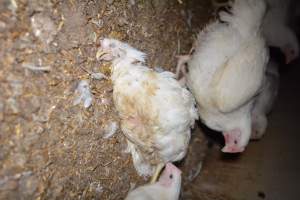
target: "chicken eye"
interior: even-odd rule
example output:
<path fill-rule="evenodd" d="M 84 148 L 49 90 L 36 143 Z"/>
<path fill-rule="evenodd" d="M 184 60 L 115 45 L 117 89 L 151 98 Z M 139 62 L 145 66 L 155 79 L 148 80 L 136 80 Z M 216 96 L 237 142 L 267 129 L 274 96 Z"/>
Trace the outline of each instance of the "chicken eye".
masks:
<path fill-rule="evenodd" d="M 171 175 L 170 173 L 169 178 L 172 179 L 173 177 L 172 173 Z"/>
<path fill-rule="evenodd" d="M 237 140 L 234 140 L 234 144 L 237 144 L 238 143 Z"/>

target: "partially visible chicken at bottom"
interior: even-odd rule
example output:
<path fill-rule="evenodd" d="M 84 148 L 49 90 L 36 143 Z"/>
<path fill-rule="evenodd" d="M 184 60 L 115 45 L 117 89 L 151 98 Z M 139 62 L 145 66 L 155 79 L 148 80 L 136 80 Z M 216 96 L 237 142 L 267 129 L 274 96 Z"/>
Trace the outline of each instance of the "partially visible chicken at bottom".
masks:
<path fill-rule="evenodd" d="M 158 182 L 141 186 L 134 190 L 130 192 L 129 193 L 125 200 L 178 200 L 179 198 L 180 191 L 181 185 L 181 171 L 175 166 L 171 163 L 167 163 L 165 169 L 160 177 Z"/>

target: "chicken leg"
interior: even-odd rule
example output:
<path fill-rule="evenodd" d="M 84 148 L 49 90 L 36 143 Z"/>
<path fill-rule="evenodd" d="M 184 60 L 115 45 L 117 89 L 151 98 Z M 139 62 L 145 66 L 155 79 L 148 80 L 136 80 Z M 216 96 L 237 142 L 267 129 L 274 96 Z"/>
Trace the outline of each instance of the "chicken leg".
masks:
<path fill-rule="evenodd" d="M 155 172 L 151 178 L 150 184 L 152 184 L 156 182 L 158 178 L 161 171 L 165 165 L 166 164 L 160 163 L 159 163 L 156 168 L 155 171 Z"/>

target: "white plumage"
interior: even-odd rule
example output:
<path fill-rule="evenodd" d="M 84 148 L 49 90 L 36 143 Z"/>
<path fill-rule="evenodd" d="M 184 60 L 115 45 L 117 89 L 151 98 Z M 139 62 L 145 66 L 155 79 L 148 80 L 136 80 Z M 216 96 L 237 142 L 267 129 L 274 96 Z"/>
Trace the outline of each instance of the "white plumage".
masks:
<path fill-rule="evenodd" d="M 153 174 L 153 166 L 182 159 L 186 153 L 190 138 L 190 130 L 198 116 L 194 98 L 188 90 L 180 85 L 174 77 L 173 73 L 167 71 L 159 73 L 143 65 L 146 55 L 126 44 L 113 39 L 102 39 L 101 46 L 100 52 L 105 52 L 105 55 L 97 55 L 105 60 L 112 60 L 112 74 L 111 78 L 113 83 L 113 98 L 115 106 L 121 119 L 121 128 L 127 139 L 128 143 L 128 148 L 132 155 L 134 166 L 140 175 L 149 175 Z"/>
<path fill-rule="evenodd" d="M 297 37 L 295 33 L 289 26 L 289 20 L 290 16 L 289 9 L 291 0 L 267 0 L 268 5 L 269 8 L 263 23 L 263 31 L 266 41 L 268 45 L 280 48 L 286 59 L 286 63 L 291 62 L 299 56 L 299 46 Z"/>
<path fill-rule="evenodd" d="M 299 42 L 297 37 L 295 33 L 291 28 L 289 24 L 292 18 L 296 16 L 295 10 L 291 9 L 292 4 L 292 0 L 266 0 L 268 9 L 264 18 L 262 28 L 264 36 L 268 45 L 275 47 L 280 48 L 281 52 L 285 55 L 286 63 L 287 64 L 299 57 Z M 227 7 L 232 5 L 232 0 L 223 3 L 219 3 L 215 0 L 212 0 L 213 5 L 218 8 L 221 7 Z"/>
<path fill-rule="evenodd" d="M 213 129 L 223 133 L 225 140 L 225 147 L 221 150 L 224 152 L 242 152 L 248 143 L 251 135 L 251 112 L 254 96 L 257 95 L 262 85 L 266 64 L 268 60 L 268 52 L 263 38 L 260 31 L 261 24 L 265 13 L 266 6 L 263 0 L 236 0 L 232 7 L 230 13 L 220 12 L 220 18 L 224 23 L 217 21 L 210 24 L 203 30 L 200 33 L 196 42 L 194 53 L 187 62 L 189 71 L 186 76 L 188 86 L 197 100 L 200 117 L 205 124 Z"/>
<path fill-rule="evenodd" d="M 158 182 L 154 183 L 155 184 L 150 184 L 139 187 L 129 193 L 125 200 L 178 200 L 179 198 L 180 191 L 181 185 L 181 171 L 173 165 L 171 163 L 167 163 L 166 167 L 161 176 Z"/>
<path fill-rule="evenodd" d="M 264 134 L 266 130 L 268 123 L 267 115 L 271 110 L 273 106 L 274 100 L 276 99 L 278 91 L 279 85 L 279 81 L 278 64 L 272 60 L 270 60 L 269 64 L 268 62 L 265 78 L 264 80 L 262 89 L 260 93 L 255 99 L 254 105 L 252 113 L 252 139 L 260 139 Z"/>

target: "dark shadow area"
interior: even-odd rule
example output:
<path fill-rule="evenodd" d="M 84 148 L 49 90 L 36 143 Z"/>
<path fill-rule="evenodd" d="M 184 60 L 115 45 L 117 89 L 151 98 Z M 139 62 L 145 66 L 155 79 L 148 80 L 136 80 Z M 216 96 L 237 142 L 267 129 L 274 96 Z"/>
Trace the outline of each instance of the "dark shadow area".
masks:
<path fill-rule="evenodd" d="M 208 140 L 208 144 L 210 148 L 211 147 L 215 144 L 220 145 L 218 146 L 223 147 L 225 145 L 225 141 L 223 136 L 221 132 L 218 132 L 213 130 L 208 127 L 203 123 L 199 120 L 198 119 L 197 124 L 201 129 L 203 132 L 203 133 Z"/>

